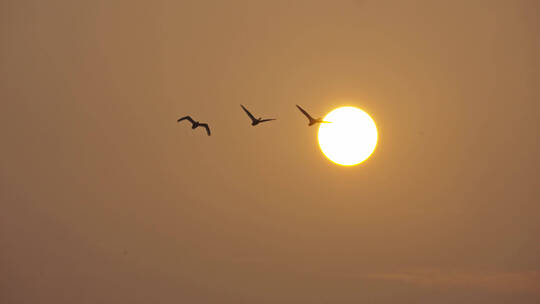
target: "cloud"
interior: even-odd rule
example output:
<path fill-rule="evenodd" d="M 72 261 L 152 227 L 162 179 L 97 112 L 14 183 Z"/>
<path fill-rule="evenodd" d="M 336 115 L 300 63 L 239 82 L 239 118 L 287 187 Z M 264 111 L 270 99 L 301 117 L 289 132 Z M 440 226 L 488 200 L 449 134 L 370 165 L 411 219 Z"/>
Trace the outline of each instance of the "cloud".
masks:
<path fill-rule="evenodd" d="M 455 270 L 412 270 L 403 272 L 387 273 L 371 273 L 364 276 L 369 279 L 393 281 L 399 281 L 423 286 L 433 288 L 453 288 L 482 289 L 490 291 L 507 292 L 519 292 L 540 293 L 540 271 L 504 272 L 498 271 L 490 272 Z"/>

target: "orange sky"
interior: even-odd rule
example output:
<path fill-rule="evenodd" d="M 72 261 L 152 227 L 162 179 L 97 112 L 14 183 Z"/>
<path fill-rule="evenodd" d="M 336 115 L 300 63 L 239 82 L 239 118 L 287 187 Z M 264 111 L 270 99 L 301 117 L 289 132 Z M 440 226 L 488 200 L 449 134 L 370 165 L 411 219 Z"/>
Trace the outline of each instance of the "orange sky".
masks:
<path fill-rule="evenodd" d="M 0 2 L 0 133 L 2 156 L 0 162 L 0 303 L 538 303 L 540 299 L 540 144 L 538 140 L 540 104 L 540 65 L 539 4 L 535 1 L 135 1 L 4 0 Z M 337 167 L 322 155 L 316 141 L 316 127 L 310 127 L 294 105 L 299 104 L 318 117 L 341 105 L 356 105 L 370 114 L 379 126 L 379 145 L 371 158 L 357 167 Z M 176 119 L 187 114 L 212 125 L 212 136 L 176 123 Z M 257 115 L 279 119 L 253 128 L 238 104 L 244 104 Z"/>

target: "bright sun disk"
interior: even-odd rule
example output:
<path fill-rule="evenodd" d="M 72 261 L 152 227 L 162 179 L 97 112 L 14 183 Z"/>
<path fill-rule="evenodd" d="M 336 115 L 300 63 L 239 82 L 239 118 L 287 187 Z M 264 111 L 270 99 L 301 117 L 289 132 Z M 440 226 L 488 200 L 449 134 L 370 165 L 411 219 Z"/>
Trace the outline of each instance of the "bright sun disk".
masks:
<path fill-rule="evenodd" d="M 319 128 L 318 139 L 321 150 L 326 157 L 337 164 L 347 166 L 357 165 L 367 159 L 373 152 L 377 144 L 378 132 L 374 121 L 367 113 L 355 107 L 341 107 L 335 109 L 325 116 L 323 120 L 331 123 L 321 123 Z"/>

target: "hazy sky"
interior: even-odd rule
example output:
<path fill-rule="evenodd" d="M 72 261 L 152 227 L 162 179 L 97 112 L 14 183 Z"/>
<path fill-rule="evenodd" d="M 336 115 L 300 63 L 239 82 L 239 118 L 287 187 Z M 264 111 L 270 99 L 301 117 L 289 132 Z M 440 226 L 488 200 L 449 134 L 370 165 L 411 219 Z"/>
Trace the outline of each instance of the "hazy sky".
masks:
<path fill-rule="evenodd" d="M 0 0 L 0 303 L 494 303 L 540 303 L 540 4 L 536 1 L 328 1 L 132 1 Z M 294 105 L 298 103 L 318 117 L 341 105 L 355 105 L 369 112 L 379 126 L 379 145 L 369 161 L 355 167 L 340 167 L 327 160 L 318 149 L 315 127 L 310 127 Z M 213 136 L 176 123 L 176 118 L 187 114 L 211 124 Z M 243 103 L 257 115 L 279 119 L 253 128 L 238 104 Z"/>

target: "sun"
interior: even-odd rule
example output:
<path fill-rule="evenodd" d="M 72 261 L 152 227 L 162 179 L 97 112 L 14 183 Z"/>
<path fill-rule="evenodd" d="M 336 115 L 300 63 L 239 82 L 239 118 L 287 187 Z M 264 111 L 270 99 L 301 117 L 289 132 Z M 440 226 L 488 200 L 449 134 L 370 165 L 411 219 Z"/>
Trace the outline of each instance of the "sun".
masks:
<path fill-rule="evenodd" d="M 377 144 L 378 134 L 376 125 L 372 118 L 365 112 L 355 107 L 346 106 L 334 109 L 324 117 L 324 120 L 330 123 L 321 123 L 318 132 L 318 139 L 320 147 L 324 155 L 333 162 L 345 166 L 351 166 L 356 165 L 366 160 L 373 152 Z"/>

